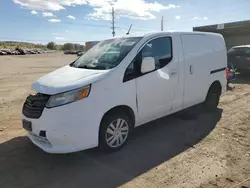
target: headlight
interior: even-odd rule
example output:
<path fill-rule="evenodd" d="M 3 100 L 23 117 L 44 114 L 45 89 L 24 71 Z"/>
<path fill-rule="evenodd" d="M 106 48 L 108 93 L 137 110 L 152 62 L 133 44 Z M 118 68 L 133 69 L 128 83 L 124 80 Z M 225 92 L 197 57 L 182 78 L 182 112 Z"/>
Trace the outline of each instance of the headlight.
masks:
<path fill-rule="evenodd" d="M 59 106 L 74 102 L 78 100 L 83 99 L 87 97 L 88 97 L 90 90 L 90 86 L 89 86 L 63 93 L 58 94 L 51 96 L 46 105 L 46 107 L 50 108 Z"/>

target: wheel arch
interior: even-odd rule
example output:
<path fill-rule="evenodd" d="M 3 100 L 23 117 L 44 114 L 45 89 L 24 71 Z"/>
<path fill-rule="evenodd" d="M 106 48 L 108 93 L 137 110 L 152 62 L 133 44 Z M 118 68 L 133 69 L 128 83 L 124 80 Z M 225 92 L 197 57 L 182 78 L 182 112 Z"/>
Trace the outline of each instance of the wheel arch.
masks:
<path fill-rule="evenodd" d="M 119 105 L 117 106 L 116 106 L 112 108 L 105 113 L 104 114 L 101 119 L 99 126 L 98 139 L 99 140 L 98 143 L 100 140 L 100 135 L 101 125 L 104 119 L 104 117 L 109 115 L 113 113 L 114 112 L 120 111 L 125 113 L 132 121 L 132 125 L 134 129 L 136 118 L 134 111 L 132 108 L 126 105 Z"/>
<path fill-rule="evenodd" d="M 102 123 L 104 117 L 109 114 L 115 111 L 119 111 L 124 112 L 132 121 L 134 127 L 135 124 L 135 119 L 136 121 L 135 117 L 136 119 L 135 115 L 134 110 L 130 107 L 126 105 L 120 105 L 116 106 L 107 111 L 103 116 L 101 120 Z"/>
<path fill-rule="evenodd" d="M 217 80 L 213 82 L 210 86 L 208 90 L 207 95 L 211 90 L 215 91 L 219 91 L 219 92 L 221 96 L 222 90 L 222 86 L 220 81 L 218 80 Z"/>
<path fill-rule="evenodd" d="M 219 80 L 214 81 L 211 85 L 210 84 L 209 91 L 211 89 L 215 89 L 215 90 L 220 92 L 220 95 L 222 91 L 222 87 L 221 84 Z"/>

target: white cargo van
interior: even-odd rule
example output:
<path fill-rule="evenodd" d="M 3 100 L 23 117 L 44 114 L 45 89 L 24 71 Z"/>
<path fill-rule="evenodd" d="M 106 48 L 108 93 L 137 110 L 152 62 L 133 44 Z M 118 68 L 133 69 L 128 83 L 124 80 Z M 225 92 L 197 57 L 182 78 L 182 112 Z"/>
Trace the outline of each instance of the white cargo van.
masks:
<path fill-rule="evenodd" d="M 220 97 L 226 90 L 226 74 L 227 58 L 225 42 L 221 35 L 209 33 L 189 32 L 160 32 L 138 37 L 125 37 L 109 39 L 101 42 L 72 63 L 42 77 L 31 86 L 38 93 L 28 96 L 23 106 L 23 127 L 28 131 L 28 135 L 32 142 L 48 153 L 65 153 L 78 151 L 98 146 L 110 151 L 114 151 L 123 147 L 127 142 L 133 129 L 145 123 L 203 102 L 206 108 L 211 110 L 216 109 Z"/>

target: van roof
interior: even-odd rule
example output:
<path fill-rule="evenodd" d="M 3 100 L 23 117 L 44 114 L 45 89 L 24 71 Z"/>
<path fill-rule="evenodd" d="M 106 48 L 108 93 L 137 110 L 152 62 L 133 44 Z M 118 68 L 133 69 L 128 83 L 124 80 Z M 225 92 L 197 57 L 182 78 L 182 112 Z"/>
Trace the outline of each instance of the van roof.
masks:
<path fill-rule="evenodd" d="M 209 32 L 198 32 L 196 31 L 192 32 L 153 32 L 143 35 L 132 35 L 134 34 L 119 36 L 111 38 L 108 39 L 121 38 L 128 37 L 126 38 L 133 37 L 141 37 L 156 36 L 162 34 L 168 34 L 175 35 L 188 34 L 192 35 L 193 34 L 211 35 L 217 36 L 221 36 L 221 34 Z"/>
<path fill-rule="evenodd" d="M 178 34 L 176 35 L 185 34 L 197 34 L 212 35 L 218 35 L 218 33 L 206 32 L 202 32 L 194 31 L 186 32 L 176 31 L 178 32 L 174 31 L 176 32 L 154 32 L 144 35 L 144 36 L 148 35 L 163 34 L 163 33 L 166 34 Z"/>

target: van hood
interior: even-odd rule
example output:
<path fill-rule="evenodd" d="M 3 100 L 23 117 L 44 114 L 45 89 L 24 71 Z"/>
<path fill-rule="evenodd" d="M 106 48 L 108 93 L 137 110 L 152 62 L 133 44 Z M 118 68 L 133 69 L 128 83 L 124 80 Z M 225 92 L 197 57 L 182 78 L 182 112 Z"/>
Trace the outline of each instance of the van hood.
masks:
<path fill-rule="evenodd" d="M 66 66 L 58 69 L 42 77 L 32 84 L 32 89 L 40 93 L 42 93 L 52 95 L 72 90 L 82 87 L 86 86 L 100 80 L 101 79 L 105 76 L 106 76 L 109 71 L 110 73 L 110 70 L 100 70 L 86 69 L 70 67 L 69 65 Z"/>

